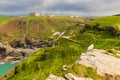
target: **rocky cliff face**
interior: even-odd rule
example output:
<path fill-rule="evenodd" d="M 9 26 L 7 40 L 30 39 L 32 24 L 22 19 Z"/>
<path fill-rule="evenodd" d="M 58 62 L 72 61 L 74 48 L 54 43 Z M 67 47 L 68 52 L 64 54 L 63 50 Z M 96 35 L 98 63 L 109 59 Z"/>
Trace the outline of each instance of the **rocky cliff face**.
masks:
<path fill-rule="evenodd" d="M 14 39 L 16 40 L 14 40 L 11 42 L 9 43 L 11 44 L 7 44 L 5 45 L 1 43 L 0 46 L 0 62 L 7 62 L 19 60 L 24 57 L 28 57 L 27 56 L 32 54 L 33 53 L 38 49 L 41 48 L 48 47 L 52 46 L 52 42 L 53 44 L 52 40 L 50 41 L 43 41 L 35 40 L 37 41 L 28 40 L 26 39 L 24 44 L 21 40 Z"/>
<path fill-rule="evenodd" d="M 106 54 L 104 54 L 108 52 L 104 50 L 92 49 L 85 53 L 82 53 L 82 54 L 78 60 L 77 59 L 76 63 L 81 64 L 85 66 L 94 68 L 99 75 L 104 76 L 104 80 L 120 80 L 120 59 L 111 55 Z M 54 75 L 51 74 L 46 80 L 94 80 L 90 78 L 79 77 L 72 75 L 74 74 L 68 73 L 67 75 L 66 73 L 62 79 L 62 77 L 58 77 Z"/>
<path fill-rule="evenodd" d="M 94 80 L 90 78 L 78 77 L 75 76 L 71 73 L 69 73 L 65 75 L 64 78 L 55 76 L 55 75 L 50 74 L 52 75 L 48 75 L 50 76 L 45 80 Z"/>
<path fill-rule="evenodd" d="M 92 50 L 82 54 L 81 56 L 77 61 L 77 63 L 82 64 L 86 66 L 95 68 L 96 69 L 98 74 L 105 76 L 107 74 L 113 76 L 119 76 L 120 78 L 120 59 L 112 56 L 110 55 L 104 54 L 107 52 L 103 50 L 99 50 L 95 49 L 93 50 Z"/>
<path fill-rule="evenodd" d="M 5 45 L 1 43 L 0 46 L 0 63 L 3 62 L 7 62 L 19 60 L 24 57 L 28 57 L 27 56 L 35 51 L 34 49 L 28 49 L 16 48 L 18 49 L 13 48 L 9 45 Z"/>

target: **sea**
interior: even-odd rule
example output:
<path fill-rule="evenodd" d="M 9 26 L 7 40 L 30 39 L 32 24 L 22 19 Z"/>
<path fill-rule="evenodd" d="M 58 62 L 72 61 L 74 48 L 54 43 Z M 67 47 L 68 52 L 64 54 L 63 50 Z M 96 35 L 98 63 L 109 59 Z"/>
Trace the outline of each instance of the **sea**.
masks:
<path fill-rule="evenodd" d="M 0 63 L 0 76 L 2 76 L 15 67 L 20 61 L 14 61 L 12 62 Z"/>

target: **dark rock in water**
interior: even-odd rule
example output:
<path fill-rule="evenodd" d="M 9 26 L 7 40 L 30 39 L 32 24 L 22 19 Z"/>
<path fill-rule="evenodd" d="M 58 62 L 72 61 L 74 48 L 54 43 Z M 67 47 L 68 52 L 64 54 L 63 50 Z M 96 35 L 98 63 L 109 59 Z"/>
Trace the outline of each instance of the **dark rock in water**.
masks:
<path fill-rule="evenodd" d="M 11 51 L 13 52 L 9 52 L 7 55 L 7 56 L 18 57 L 23 55 L 21 53 L 16 51 Z"/>
<path fill-rule="evenodd" d="M 16 66 L 14 72 L 16 75 L 18 72 L 18 70 Z"/>
<path fill-rule="evenodd" d="M 12 51 L 8 53 L 7 56 L 18 57 L 26 57 L 27 55 L 27 53 L 26 52 L 18 51 Z"/>
<path fill-rule="evenodd" d="M 7 62 L 19 60 L 24 57 L 28 56 L 26 52 L 18 51 L 12 51 L 8 53 L 7 52 L 6 58 L 3 60 Z"/>

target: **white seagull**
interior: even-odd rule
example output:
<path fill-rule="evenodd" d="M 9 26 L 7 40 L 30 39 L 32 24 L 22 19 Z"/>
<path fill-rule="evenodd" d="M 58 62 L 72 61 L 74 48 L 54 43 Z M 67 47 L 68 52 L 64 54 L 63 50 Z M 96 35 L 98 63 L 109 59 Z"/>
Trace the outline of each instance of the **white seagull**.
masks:
<path fill-rule="evenodd" d="M 94 44 L 91 44 L 88 48 L 87 50 L 92 50 L 94 48 Z"/>
<path fill-rule="evenodd" d="M 55 32 L 54 34 L 53 32 L 53 37 L 57 35 L 60 35 L 60 32 Z"/>

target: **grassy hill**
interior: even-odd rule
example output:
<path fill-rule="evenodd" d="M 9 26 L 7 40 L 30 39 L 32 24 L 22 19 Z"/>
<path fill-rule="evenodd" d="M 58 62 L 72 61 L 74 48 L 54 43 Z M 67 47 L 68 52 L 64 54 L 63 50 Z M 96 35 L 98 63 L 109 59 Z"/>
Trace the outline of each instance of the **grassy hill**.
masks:
<path fill-rule="evenodd" d="M 31 17 L 27 16 L 29 17 L 17 17 L 13 18 L 10 20 L 8 20 L 6 24 L 0 26 L 0 31 L 1 41 L 8 41 L 10 38 L 11 40 L 17 37 L 21 38 L 22 37 L 27 35 L 27 37 L 41 39 L 47 39 L 51 37 L 54 32 L 58 31 L 62 32 L 66 30 L 71 31 L 69 30 L 74 29 L 78 26 L 75 26 L 82 21 L 84 21 L 80 18 L 74 18 L 58 16 L 59 17 L 55 16 L 57 17 L 47 17 L 43 16 L 37 17 Z M 69 34 L 71 33 L 66 33 Z"/>
<path fill-rule="evenodd" d="M 90 23 L 91 25 L 97 28 L 98 26 L 100 28 L 105 30 L 106 29 L 112 30 L 111 31 L 112 33 L 116 35 L 120 34 L 120 16 L 108 16 L 104 17 L 101 17 L 96 19 L 92 21 L 90 21 Z M 97 26 L 97 27 L 96 27 L 96 26 Z"/>
<path fill-rule="evenodd" d="M 78 59 L 82 52 L 85 52 L 87 49 L 87 45 L 79 44 L 68 40 L 64 38 L 61 38 L 57 43 L 57 45 L 53 47 L 42 49 L 41 49 L 33 54 L 33 55 L 23 62 L 19 64 L 16 68 L 14 75 L 9 77 L 8 80 L 12 80 L 17 79 L 22 80 L 26 80 L 30 79 L 30 80 L 34 79 L 39 80 L 44 80 L 49 76 L 47 75 L 52 74 L 63 77 L 64 75 L 68 73 L 72 73 L 77 76 L 90 77 L 94 79 L 94 80 L 103 79 L 103 77 L 99 75 L 97 75 L 95 70 L 92 68 L 86 67 L 82 65 L 73 63 Z M 72 66 L 72 68 L 71 68 L 67 71 L 63 71 L 62 69 L 63 65 Z M 88 44 L 88 42 L 84 42 L 84 44 Z"/>
<path fill-rule="evenodd" d="M 49 17 L 41 16 L 39 17 L 18 17 L 13 19 L 9 21 L 3 26 L 0 27 L 0 30 L 4 29 L 8 30 L 8 29 L 10 26 L 10 29 L 9 33 L 7 32 L 0 32 L 3 34 L 12 34 L 13 35 L 6 37 L 9 39 L 10 37 L 14 38 L 24 36 L 22 35 L 27 34 L 27 37 L 32 38 L 43 39 L 47 39 L 51 37 L 53 33 L 58 31 L 61 32 L 66 31 L 65 35 L 64 36 L 70 37 L 69 39 L 67 38 L 62 37 L 59 39 L 54 47 L 44 48 L 46 49 L 41 49 L 28 58 L 17 66 L 15 71 L 14 74 L 9 77 L 8 80 L 16 80 L 14 79 L 23 80 L 30 80 L 38 78 L 36 79 L 39 80 L 45 80 L 48 76 L 49 74 L 53 74 L 59 76 L 65 76 L 63 75 L 70 72 L 77 76 L 90 77 L 94 79 L 94 80 L 98 80 L 105 79 L 105 77 L 98 75 L 97 75 L 95 70 L 91 68 L 83 66 L 84 65 L 74 64 L 74 63 L 80 56 L 82 52 L 83 52 L 87 51 L 87 47 L 92 44 L 94 44 L 96 49 L 97 48 L 100 49 L 104 49 L 108 50 L 114 48 L 119 48 L 120 44 L 119 36 L 120 38 L 118 26 L 120 24 L 119 19 L 120 21 L 120 17 L 118 16 L 112 16 L 97 18 L 91 21 L 90 21 L 85 25 L 81 25 L 81 22 L 84 22 L 84 20 L 80 18 L 61 17 Z M 63 71 L 62 69 L 63 65 L 73 66 L 67 71 Z M 107 78 L 109 77 L 111 76 L 107 76 Z M 10 25 L 9 26 L 5 26 L 8 25 Z M 28 27 L 28 31 L 27 29 Z M 13 28 L 13 32 L 12 30 Z"/>
<path fill-rule="evenodd" d="M 8 21 L 13 17 L 11 16 L 0 16 L 0 23 Z"/>
<path fill-rule="evenodd" d="M 104 17 L 97 18 L 94 20 L 89 22 L 89 23 L 92 27 L 93 29 L 97 30 L 97 32 L 93 32 L 95 36 L 95 33 L 97 36 L 98 37 L 102 37 L 98 40 L 101 40 L 97 43 L 99 44 L 95 47 L 99 48 L 103 48 L 108 49 L 114 47 L 116 47 L 120 45 L 119 39 L 120 33 L 120 27 L 119 29 L 120 21 L 120 16 L 108 16 Z M 96 34 L 101 34 L 99 35 Z"/>
<path fill-rule="evenodd" d="M 94 20 L 89 22 L 93 25 L 98 24 L 102 27 L 106 27 L 111 26 L 118 27 L 120 24 L 120 16 L 107 16 L 103 17 L 97 18 Z"/>

